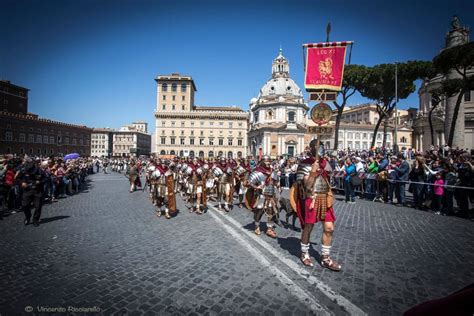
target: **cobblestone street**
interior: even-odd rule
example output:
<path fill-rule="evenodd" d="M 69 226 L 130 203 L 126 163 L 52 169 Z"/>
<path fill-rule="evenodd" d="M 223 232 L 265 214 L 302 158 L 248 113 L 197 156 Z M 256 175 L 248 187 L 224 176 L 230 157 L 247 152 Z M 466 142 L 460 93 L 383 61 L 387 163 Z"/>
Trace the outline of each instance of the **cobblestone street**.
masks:
<path fill-rule="evenodd" d="M 332 256 L 343 264 L 343 271 L 339 273 L 324 270 L 318 265 L 310 269 L 303 266 L 299 261 L 300 233 L 289 228 L 277 227 L 278 238 L 272 239 L 264 235 L 256 236 L 253 232 L 253 219 L 249 211 L 235 207 L 228 215 L 212 207 L 202 216 L 191 214 L 178 197 L 179 213 L 173 219 L 157 218 L 147 193 L 139 191 L 129 194 L 127 178 L 119 174 L 94 174 L 86 191 L 44 207 L 40 227 L 23 226 L 23 213 L 12 214 L 0 222 L 2 232 L 0 266 L 0 315 L 26 314 L 30 305 L 37 314 L 40 307 L 54 307 L 99 308 L 102 314 L 223 314 L 227 313 L 300 315 L 309 314 L 345 314 L 398 315 L 412 306 L 427 300 L 443 297 L 468 285 L 474 278 L 474 237 L 473 222 L 459 218 L 438 216 L 412 209 L 359 200 L 353 206 L 336 200 L 335 211 L 337 217 Z M 312 237 L 313 257 L 319 257 L 321 227 L 315 226 Z"/>

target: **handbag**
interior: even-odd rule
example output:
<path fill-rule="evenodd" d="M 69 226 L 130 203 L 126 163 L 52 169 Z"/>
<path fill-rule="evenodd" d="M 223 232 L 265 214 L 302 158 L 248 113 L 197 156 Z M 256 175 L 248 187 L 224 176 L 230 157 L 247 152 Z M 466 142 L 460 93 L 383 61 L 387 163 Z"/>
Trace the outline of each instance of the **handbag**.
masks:
<path fill-rule="evenodd" d="M 357 173 L 356 173 L 352 175 L 351 176 L 350 181 L 353 186 L 357 186 L 361 185 L 362 180 L 359 177 Z"/>

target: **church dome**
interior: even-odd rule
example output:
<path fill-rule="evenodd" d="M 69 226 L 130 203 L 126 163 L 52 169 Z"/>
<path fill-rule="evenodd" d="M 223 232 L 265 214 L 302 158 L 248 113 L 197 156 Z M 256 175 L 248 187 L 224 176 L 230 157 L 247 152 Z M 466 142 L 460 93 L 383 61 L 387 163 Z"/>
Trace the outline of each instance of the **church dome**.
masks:
<path fill-rule="evenodd" d="M 280 47 L 279 55 L 273 60 L 272 65 L 272 78 L 266 82 L 259 92 L 258 98 L 273 97 L 277 97 L 281 96 L 285 99 L 298 99 L 303 98 L 302 92 L 298 85 L 290 78 L 289 73 L 289 62 L 283 55 Z"/>
<path fill-rule="evenodd" d="M 273 78 L 267 81 L 261 89 L 258 98 L 270 96 L 290 96 L 302 98 L 303 96 L 302 92 L 298 85 L 290 78 L 278 77 L 280 78 Z"/>

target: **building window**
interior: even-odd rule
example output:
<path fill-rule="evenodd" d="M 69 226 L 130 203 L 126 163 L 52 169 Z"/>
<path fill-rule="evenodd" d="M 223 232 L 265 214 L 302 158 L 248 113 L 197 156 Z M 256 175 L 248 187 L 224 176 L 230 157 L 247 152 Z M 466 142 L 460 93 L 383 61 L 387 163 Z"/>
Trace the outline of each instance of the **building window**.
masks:
<path fill-rule="evenodd" d="M 181 138 L 180 141 L 180 143 L 181 145 L 185 145 L 185 138 Z"/>
<path fill-rule="evenodd" d="M 175 92 L 177 91 L 177 85 L 178 84 L 174 83 L 172 85 L 172 90 L 170 91 Z"/>
<path fill-rule="evenodd" d="M 182 98 L 182 101 L 185 101 L 185 96 L 183 94 Z"/>
<path fill-rule="evenodd" d="M 360 133 L 355 133 L 355 139 L 360 139 Z"/>
<path fill-rule="evenodd" d="M 175 137 L 171 138 L 171 145 L 175 145 L 175 138 L 173 138 Z"/>
<path fill-rule="evenodd" d="M 172 110 L 175 110 L 175 104 L 172 104 Z"/>
<path fill-rule="evenodd" d="M 161 137 L 161 144 L 164 145 L 166 144 L 166 137 Z"/>
<path fill-rule="evenodd" d="M 268 110 L 266 114 L 266 119 L 269 120 L 273 120 L 274 118 L 274 114 L 273 110 Z"/>
<path fill-rule="evenodd" d="M 172 121 L 171 124 L 172 127 L 176 126 L 175 125 L 175 121 Z"/>
<path fill-rule="evenodd" d="M 166 104 L 162 104 L 162 110 L 166 110 Z"/>
<path fill-rule="evenodd" d="M 165 127 L 166 125 L 166 121 L 162 121 L 162 127 Z"/>
<path fill-rule="evenodd" d="M 204 131 L 200 131 L 200 136 L 204 136 Z"/>
<path fill-rule="evenodd" d="M 12 132 L 6 132 L 5 135 L 5 140 L 8 141 L 12 141 L 13 137 Z"/>
<path fill-rule="evenodd" d="M 191 130 L 190 133 L 192 135 L 194 135 L 194 130 Z"/>
<path fill-rule="evenodd" d="M 47 136 L 43 136 L 43 143 L 47 144 L 49 140 L 49 137 Z"/>
<path fill-rule="evenodd" d="M 237 144 L 238 146 L 242 146 L 243 142 L 242 139 L 238 139 Z"/>
<path fill-rule="evenodd" d="M 407 141 L 406 137 L 402 136 L 400 140 L 401 143 L 406 143 Z"/>
<path fill-rule="evenodd" d="M 465 92 L 464 97 L 464 101 L 467 102 L 471 101 L 471 91 L 469 90 Z"/>
<path fill-rule="evenodd" d="M 184 112 L 185 109 L 185 105 L 182 105 L 182 109 Z"/>
<path fill-rule="evenodd" d="M 363 139 L 367 139 L 367 133 L 363 133 L 362 136 Z"/>
<path fill-rule="evenodd" d="M 214 146 L 214 139 L 212 138 L 209 139 L 209 144 L 210 146 Z"/>
<path fill-rule="evenodd" d="M 166 100 L 166 95 L 163 95 L 162 100 Z"/>
<path fill-rule="evenodd" d="M 37 143 L 41 143 L 42 141 L 42 136 L 41 135 L 37 135 L 36 137 L 36 141 Z"/>
<path fill-rule="evenodd" d="M 200 138 L 199 141 L 199 145 L 203 146 L 204 144 L 204 138 Z"/>
<path fill-rule="evenodd" d="M 352 139 L 352 132 L 348 132 L 347 134 L 347 138 Z"/>
<path fill-rule="evenodd" d="M 194 145 L 194 138 L 190 138 L 190 145 Z"/>
<path fill-rule="evenodd" d="M 228 146 L 232 146 L 233 144 L 233 139 L 232 138 L 228 138 Z"/>
<path fill-rule="evenodd" d="M 19 141 L 21 142 L 25 142 L 26 138 L 26 135 L 24 133 L 20 133 L 19 136 Z"/>
<path fill-rule="evenodd" d="M 290 111 L 288 114 L 288 121 L 290 122 L 294 122 L 295 120 L 295 113 L 294 111 Z"/>
<path fill-rule="evenodd" d="M 259 120 L 259 112 L 255 112 L 254 117 L 254 121 L 256 124 Z"/>
<path fill-rule="evenodd" d="M 168 85 L 165 83 L 163 83 L 162 86 L 162 91 L 167 91 Z"/>
<path fill-rule="evenodd" d="M 382 138 L 382 137 L 381 133 L 377 133 L 377 140 L 381 140 Z"/>
<path fill-rule="evenodd" d="M 184 84 L 181 84 L 181 92 L 186 92 L 186 84 L 182 83 Z"/>
<path fill-rule="evenodd" d="M 172 101 L 175 101 L 176 100 L 176 96 L 174 94 L 172 97 Z"/>
<path fill-rule="evenodd" d="M 348 144 L 348 148 L 353 148 L 352 145 L 352 141 L 350 141 L 346 144 Z"/>
<path fill-rule="evenodd" d="M 221 138 L 219 138 L 218 142 L 219 146 L 223 146 L 223 141 L 225 141 Z"/>

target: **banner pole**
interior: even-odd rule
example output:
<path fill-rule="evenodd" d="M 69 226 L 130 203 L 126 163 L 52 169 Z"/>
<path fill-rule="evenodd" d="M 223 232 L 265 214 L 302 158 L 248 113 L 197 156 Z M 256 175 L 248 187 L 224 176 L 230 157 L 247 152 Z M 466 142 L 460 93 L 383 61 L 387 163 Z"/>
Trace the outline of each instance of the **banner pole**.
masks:
<path fill-rule="evenodd" d="M 305 47 L 304 45 L 302 46 L 303 52 L 303 60 L 304 70 L 304 74 L 306 71 L 306 67 L 305 52 Z"/>

